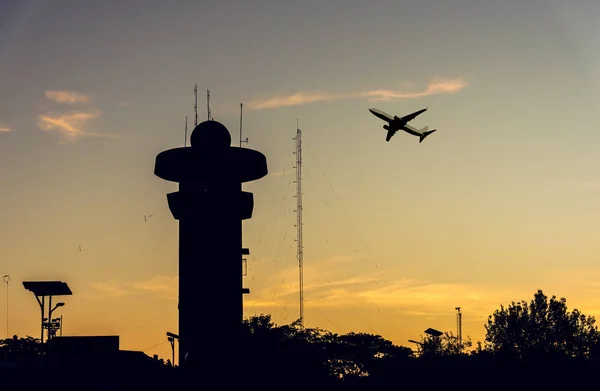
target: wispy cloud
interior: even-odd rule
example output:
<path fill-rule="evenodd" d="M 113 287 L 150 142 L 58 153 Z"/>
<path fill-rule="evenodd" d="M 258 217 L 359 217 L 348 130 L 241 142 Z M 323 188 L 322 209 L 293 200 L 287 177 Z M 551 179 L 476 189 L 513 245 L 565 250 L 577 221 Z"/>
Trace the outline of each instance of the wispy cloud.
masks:
<path fill-rule="evenodd" d="M 110 280 L 105 282 L 101 282 L 91 283 L 90 286 L 104 295 L 111 297 L 120 297 L 125 296 L 131 293 L 130 290 L 124 289 L 120 284 L 113 280 Z"/>
<path fill-rule="evenodd" d="M 156 276 L 148 280 L 143 281 L 139 281 L 131 283 L 131 288 L 141 291 L 156 294 L 164 298 L 175 299 L 178 297 L 178 276 Z"/>
<path fill-rule="evenodd" d="M 377 308 L 429 316 L 451 311 L 457 303 L 469 309 L 471 320 L 484 321 L 500 304 L 531 297 L 534 292 L 514 286 L 502 288 L 496 286 L 481 284 L 451 283 L 393 276 L 400 274 L 393 271 L 374 268 L 369 271 L 356 269 L 360 261 L 351 257 L 337 257 L 306 263 L 304 272 L 305 280 L 304 289 L 305 305 L 307 309 L 334 311 L 352 311 Z M 298 267 L 294 265 L 278 272 L 272 283 L 259 286 L 249 286 L 253 294 L 244 300 L 247 310 L 267 313 L 286 307 L 297 300 L 298 284 L 294 282 Z"/>
<path fill-rule="evenodd" d="M 86 95 L 75 91 L 63 90 L 46 90 L 45 93 L 46 98 L 47 98 L 58 103 L 67 104 L 71 105 L 81 103 L 88 103 L 91 99 Z"/>
<path fill-rule="evenodd" d="M 569 307 L 581 309 L 585 314 L 597 316 L 600 311 L 600 299 L 596 299 L 600 293 L 599 270 L 546 270 L 539 275 L 541 286 L 533 286 L 529 283 L 500 283 L 452 282 L 412 278 L 395 270 L 381 270 L 377 268 L 359 270 L 359 260 L 346 256 L 305 263 L 304 305 L 306 309 L 315 313 L 343 313 L 360 315 L 373 310 L 421 317 L 421 318 L 454 316 L 453 309 L 458 304 L 469 312 L 468 320 L 474 324 L 483 325 L 488 317 L 502 305 L 507 305 L 514 301 L 531 300 L 537 288 L 542 288 L 548 296 L 567 297 Z M 252 293 L 243 300 L 247 313 L 269 313 L 282 315 L 289 313 L 289 309 L 297 305 L 298 289 L 296 264 L 280 269 L 270 283 L 264 283 L 257 278 L 255 286 L 252 269 L 249 273 L 249 287 Z M 565 288 L 564 281 L 579 281 L 576 285 Z"/>
<path fill-rule="evenodd" d="M 38 127 L 42 130 L 60 135 L 62 139 L 61 143 L 72 143 L 82 137 L 115 138 L 118 136 L 113 134 L 97 133 L 86 130 L 86 126 L 92 121 L 98 118 L 102 115 L 102 111 L 96 108 L 83 109 L 66 111 L 48 111 L 38 116 Z M 46 98 L 55 102 L 62 104 L 72 105 L 80 103 L 88 103 L 90 100 L 88 96 L 80 92 L 61 90 L 49 90 L 45 92 Z"/>
<path fill-rule="evenodd" d="M 102 282 L 91 283 L 90 286 L 96 290 L 101 294 L 112 297 L 119 297 L 134 294 L 153 294 L 165 299 L 177 299 L 178 295 L 178 276 L 155 276 L 147 280 L 128 282 L 117 282 L 113 280 Z"/>
<path fill-rule="evenodd" d="M 55 132 L 61 135 L 66 142 L 73 142 L 82 137 L 97 137 L 112 138 L 116 137 L 115 135 L 94 133 L 85 131 L 85 126 L 91 121 L 101 116 L 101 110 L 93 110 L 85 111 L 72 111 L 64 113 L 49 113 L 40 115 L 38 119 L 38 125 L 42 130 L 50 132 Z"/>
<path fill-rule="evenodd" d="M 7 126 L 0 125 L 0 133 L 5 133 L 10 132 L 13 130 Z"/>
<path fill-rule="evenodd" d="M 456 79 L 452 80 L 437 80 L 430 83 L 427 88 L 421 91 L 412 92 L 388 90 L 377 90 L 364 93 L 363 96 L 371 98 L 374 101 L 404 99 L 411 99 L 445 93 L 456 93 L 467 87 L 466 81 L 462 79 Z"/>
<path fill-rule="evenodd" d="M 324 92 L 314 93 L 298 93 L 287 96 L 280 96 L 264 99 L 259 99 L 251 100 L 247 105 L 248 109 L 255 110 L 273 109 L 283 107 L 304 105 L 317 102 L 330 101 L 346 99 L 366 98 L 371 101 L 380 101 L 404 99 L 414 99 L 438 94 L 459 92 L 469 85 L 463 78 L 451 79 L 438 79 L 431 80 L 425 89 L 414 91 L 409 91 L 385 89 L 380 89 L 363 92 L 340 94 Z"/>
<path fill-rule="evenodd" d="M 249 110 L 257 110 L 272 109 L 282 107 L 303 105 L 323 101 L 330 101 L 339 99 L 345 97 L 342 95 L 338 95 L 326 93 L 297 93 L 289 96 L 280 96 L 259 100 L 251 100 L 247 105 Z"/>

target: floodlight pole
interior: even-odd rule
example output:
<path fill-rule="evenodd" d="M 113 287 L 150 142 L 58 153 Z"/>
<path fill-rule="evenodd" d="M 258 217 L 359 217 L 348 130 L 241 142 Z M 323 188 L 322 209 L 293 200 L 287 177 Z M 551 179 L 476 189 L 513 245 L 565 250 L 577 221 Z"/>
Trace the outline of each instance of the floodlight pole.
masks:
<path fill-rule="evenodd" d="M 41 314 L 41 327 L 40 342 L 44 343 L 44 323 L 45 301 L 45 297 L 48 296 L 49 300 L 49 304 L 48 321 L 51 322 L 51 316 L 53 311 L 58 307 L 64 305 L 64 303 L 57 303 L 56 308 L 52 308 L 52 296 L 59 296 L 72 295 L 72 292 L 66 283 L 61 281 L 24 281 L 23 284 L 24 288 L 32 292 L 40 306 Z M 47 340 L 51 340 L 51 335 L 49 335 Z"/>
<path fill-rule="evenodd" d="M 40 300 L 39 296 L 35 295 L 36 299 L 38 302 L 40 306 L 41 312 L 41 334 L 40 341 L 43 345 L 44 339 L 44 318 L 45 300 L 45 296 L 42 296 L 42 299 Z"/>
<path fill-rule="evenodd" d="M 52 309 L 52 296 L 49 296 L 48 309 L 47 328 L 47 341 L 48 345 L 49 345 L 51 337 L 51 334 L 49 325 L 51 321 Z"/>

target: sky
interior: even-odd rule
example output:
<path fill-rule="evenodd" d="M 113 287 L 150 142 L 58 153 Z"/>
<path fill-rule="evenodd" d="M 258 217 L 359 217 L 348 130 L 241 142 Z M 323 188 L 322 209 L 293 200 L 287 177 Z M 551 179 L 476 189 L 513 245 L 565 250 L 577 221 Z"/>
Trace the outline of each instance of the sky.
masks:
<path fill-rule="evenodd" d="M 566 298 L 569 308 L 600 317 L 600 253 L 595 240 L 600 229 L 600 173 L 600 132 L 600 52 L 596 43 L 600 28 L 594 17 L 600 12 L 600 4 L 592 0 L 475 2 L 470 1 L 314 0 L 288 3 L 271 0 L 227 1 L 106 0 L 102 2 L 3 0 L 0 7 L 0 274 L 11 278 L 0 291 L 0 320 L 0 335 L 39 336 L 39 305 L 21 283 L 30 280 L 65 280 L 74 292 L 54 314 L 63 316 L 63 335 L 120 335 L 122 348 L 171 357 L 166 331 L 177 332 L 178 225 L 167 208 L 166 195 L 178 187 L 153 175 L 155 157 L 160 151 L 184 145 L 186 116 L 190 134 L 194 123 L 194 85 L 198 84 L 198 122 L 206 120 L 206 90 L 210 89 L 212 117 L 229 128 L 235 146 L 239 146 L 239 110 L 243 102 L 243 146 L 266 154 L 270 174 L 244 186 L 255 198 L 253 218 L 244 222 L 244 247 L 249 247 L 244 316 L 271 313 L 276 324 L 288 324 L 299 317 L 298 270 L 296 255 L 294 156 L 297 123 L 302 132 L 302 161 L 305 325 L 342 333 L 353 331 L 379 334 L 405 347 L 428 327 L 456 333 L 456 306 L 463 309 L 463 336 L 483 342 L 487 316 L 512 301 L 531 300 L 536 290 Z M 386 144 L 383 122 L 367 111 L 374 107 L 399 117 L 428 106 L 410 125 L 439 130 L 424 141 L 400 131 Z M 214 278 L 208 265 L 199 282 Z"/>

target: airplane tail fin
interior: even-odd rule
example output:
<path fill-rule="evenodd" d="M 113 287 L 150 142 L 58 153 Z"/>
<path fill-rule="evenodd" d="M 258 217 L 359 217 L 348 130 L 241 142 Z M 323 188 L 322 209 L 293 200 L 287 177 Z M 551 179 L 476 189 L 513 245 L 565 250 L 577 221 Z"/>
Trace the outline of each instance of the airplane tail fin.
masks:
<path fill-rule="evenodd" d="M 435 132 L 438 129 L 434 129 L 434 130 L 428 131 L 422 132 L 424 133 L 420 136 L 419 143 L 420 143 L 429 135 Z"/>

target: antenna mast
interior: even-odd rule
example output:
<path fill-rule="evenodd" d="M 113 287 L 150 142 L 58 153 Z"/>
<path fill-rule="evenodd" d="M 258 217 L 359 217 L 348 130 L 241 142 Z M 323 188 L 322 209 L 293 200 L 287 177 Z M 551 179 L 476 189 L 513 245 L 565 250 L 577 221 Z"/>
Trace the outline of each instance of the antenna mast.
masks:
<path fill-rule="evenodd" d="M 184 142 L 184 147 L 187 146 L 187 137 L 188 139 L 187 135 L 188 131 L 187 118 L 188 118 L 186 115 L 185 120 L 185 125 Z"/>
<path fill-rule="evenodd" d="M 195 115 L 194 126 L 195 128 L 197 125 L 197 89 L 197 84 L 195 84 L 194 91 L 194 95 L 195 99 L 194 108 Z"/>
<path fill-rule="evenodd" d="M 243 107 L 243 103 L 240 103 L 240 149 L 241 147 L 242 142 L 244 142 L 248 143 L 248 138 L 247 138 L 244 140 L 242 140 L 242 121 Z"/>
<path fill-rule="evenodd" d="M 457 307 L 455 308 L 457 311 L 457 335 L 460 349 L 462 350 L 462 318 L 461 307 Z"/>
<path fill-rule="evenodd" d="M 296 152 L 295 150 L 296 158 L 296 188 L 297 208 L 296 207 L 297 219 L 296 225 L 297 229 L 297 256 L 299 267 L 299 298 L 300 302 L 299 309 L 300 315 L 299 319 L 301 328 L 304 328 L 304 295 L 303 272 L 303 253 L 302 230 L 302 212 L 303 208 L 302 203 L 302 191 L 301 187 L 302 177 L 301 173 L 302 161 L 301 131 L 298 126 L 298 120 L 297 123 L 297 133 L 295 138 L 296 142 Z"/>
<path fill-rule="evenodd" d="M 3 276 L 3 281 L 5 282 L 6 286 L 6 333 L 7 335 L 6 337 L 8 340 L 9 336 L 9 287 L 10 277 L 8 274 Z"/>
<path fill-rule="evenodd" d="M 210 122 L 211 118 L 210 101 L 210 92 L 207 88 L 207 105 L 208 119 Z"/>

